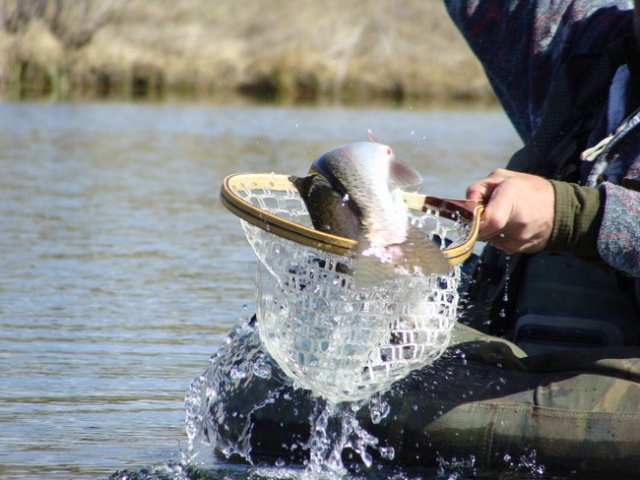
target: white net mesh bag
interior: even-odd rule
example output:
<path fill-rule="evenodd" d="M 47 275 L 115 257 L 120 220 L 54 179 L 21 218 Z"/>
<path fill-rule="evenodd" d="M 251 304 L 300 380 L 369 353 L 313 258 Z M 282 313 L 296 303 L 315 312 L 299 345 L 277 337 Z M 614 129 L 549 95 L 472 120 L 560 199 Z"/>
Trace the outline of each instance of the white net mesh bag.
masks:
<path fill-rule="evenodd" d="M 450 274 L 425 276 L 400 275 L 377 286 L 358 287 L 349 273 L 352 262 L 350 255 L 330 252 L 322 242 L 302 240 L 286 230 L 311 229 L 311 222 L 304 203 L 293 186 L 288 186 L 281 176 L 272 176 L 277 182 L 248 180 L 238 182 L 231 188 L 234 198 L 252 206 L 264 217 L 259 221 L 234 211 L 252 223 L 243 220 L 242 225 L 249 241 L 259 260 L 256 281 L 256 306 L 260 336 L 267 350 L 285 372 L 301 386 L 334 402 L 359 400 L 386 389 L 395 381 L 438 358 L 447 347 L 456 317 L 460 271 L 458 266 L 452 267 Z M 474 227 L 470 216 L 451 215 L 443 216 L 437 206 L 410 210 L 410 221 L 438 243 L 449 252 L 470 253 L 469 239 Z M 271 224 L 272 216 L 285 220 L 284 235 L 281 226 Z"/>

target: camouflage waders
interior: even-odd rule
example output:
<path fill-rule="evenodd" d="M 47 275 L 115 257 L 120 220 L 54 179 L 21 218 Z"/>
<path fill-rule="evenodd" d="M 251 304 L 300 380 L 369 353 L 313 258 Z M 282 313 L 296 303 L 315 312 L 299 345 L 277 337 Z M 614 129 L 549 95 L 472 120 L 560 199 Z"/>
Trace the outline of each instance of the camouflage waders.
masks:
<path fill-rule="evenodd" d="M 451 348 L 435 364 L 417 371 L 397 383 L 381 397 L 390 405 L 389 415 L 376 425 L 366 407 L 358 413 L 360 424 L 379 439 L 381 445 L 393 447 L 396 453 L 392 460 L 377 458 L 375 463 L 425 467 L 438 465 L 439 458 L 475 458 L 475 467 L 505 469 L 505 455 L 515 458 L 535 452 L 537 463 L 552 473 L 573 471 L 617 475 L 636 475 L 640 464 L 640 356 L 640 346 L 605 350 L 571 351 L 528 357 L 514 345 L 500 338 L 487 336 L 459 323 Z M 262 351 L 257 333 L 253 330 L 236 339 L 205 374 L 218 397 L 210 406 L 211 417 L 225 419 L 220 432 L 225 443 L 234 443 L 243 432 L 250 431 L 250 457 L 252 462 L 284 460 L 300 464 L 310 453 L 301 446 L 308 440 L 311 427 L 309 418 L 317 403 L 307 391 L 293 388 L 275 362 L 270 360 L 270 376 L 255 375 L 252 368 L 243 368 L 248 375 L 230 389 L 229 378 L 219 374 L 220 365 L 229 365 L 255 358 L 263 362 L 270 357 Z"/>

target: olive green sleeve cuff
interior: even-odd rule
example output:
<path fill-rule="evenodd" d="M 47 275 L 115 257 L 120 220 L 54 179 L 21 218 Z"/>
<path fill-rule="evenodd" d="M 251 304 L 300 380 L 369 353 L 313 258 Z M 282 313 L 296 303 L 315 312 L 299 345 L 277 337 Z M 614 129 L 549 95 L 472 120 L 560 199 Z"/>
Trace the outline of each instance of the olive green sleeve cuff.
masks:
<path fill-rule="evenodd" d="M 597 246 L 597 238 L 602 218 L 602 198 L 599 189 L 591 187 L 586 187 L 571 183 L 551 180 L 555 194 L 555 212 L 552 232 L 546 250 L 557 252 L 569 252 L 581 257 L 598 257 Z"/>

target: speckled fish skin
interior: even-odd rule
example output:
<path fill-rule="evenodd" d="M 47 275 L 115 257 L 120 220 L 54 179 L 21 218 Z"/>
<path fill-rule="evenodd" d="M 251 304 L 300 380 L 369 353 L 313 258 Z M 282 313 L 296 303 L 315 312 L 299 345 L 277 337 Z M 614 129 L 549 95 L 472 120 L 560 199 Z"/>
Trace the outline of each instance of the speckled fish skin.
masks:
<path fill-rule="evenodd" d="M 359 218 L 361 214 L 357 205 L 347 196 L 338 194 L 322 175 L 311 174 L 306 177 L 291 177 L 292 182 L 304 200 L 314 226 L 317 230 L 357 241 L 361 231 L 361 227 Z"/>
<path fill-rule="evenodd" d="M 374 141 L 343 145 L 321 155 L 311 166 L 307 177 L 294 177 L 290 178 L 300 193 L 309 211 L 314 228 L 329 233 L 359 241 L 355 256 L 354 274 L 367 283 L 376 279 L 388 279 L 395 274 L 395 267 L 404 267 L 409 273 L 436 274 L 445 274 L 449 272 L 450 266 L 438 247 L 427 238 L 425 234 L 410 226 L 407 215 L 407 208 L 402 195 L 402 188 L 420 185 L 422 178 L 417 171 L 394 155 L 391 148 Z"/>

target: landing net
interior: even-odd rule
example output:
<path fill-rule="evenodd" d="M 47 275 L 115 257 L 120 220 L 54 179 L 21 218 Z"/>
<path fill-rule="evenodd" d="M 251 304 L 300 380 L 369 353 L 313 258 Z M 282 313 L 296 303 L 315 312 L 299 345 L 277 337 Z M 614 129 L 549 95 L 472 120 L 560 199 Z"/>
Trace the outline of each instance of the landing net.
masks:
<path fill-rule="evenodd" d="M 286 176 L 271 174 L 236 174 L 225 179 L 221 195 L 222 203 L 239 217 L 248 240 L 259 259 L 256 280 L 256 305 L 260 337 L 266 348 L 285 372 L 302 387 L 335 402 L 360 400 L 385 389 L 414 370 L 429 364 L 439 357 L 447 347 L 456 316 L 460 270 L 458 265 L 471 253 L 479 215 L 436 198 L 405 193 L 411 223 L 439 245 L 452 266 L 449 275 L 399 275 L 378 285 L 364 287 L 355 285 L 351 275 L 352 259 L 349 252 L 356 242 L 314 230 L 304 202 Z"/>

